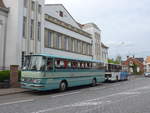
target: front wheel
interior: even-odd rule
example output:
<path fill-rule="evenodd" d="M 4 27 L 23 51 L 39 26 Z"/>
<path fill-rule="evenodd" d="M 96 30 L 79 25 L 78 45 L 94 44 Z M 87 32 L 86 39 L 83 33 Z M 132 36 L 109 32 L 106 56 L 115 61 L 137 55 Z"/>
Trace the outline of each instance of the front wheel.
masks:
<path fill-rule="evenodd" d="M 60 91 L 65 91 L 67 89 L 67 85 L 66 82 L 62 81 L 64 82 L 61 82 L 59 87 Z"/>
<path fill-rule="evenodd" d="M 91 86 L 93 87 L 96 86 L 97 83 L 95 78 L 94 80 L 93 78 Z"/>

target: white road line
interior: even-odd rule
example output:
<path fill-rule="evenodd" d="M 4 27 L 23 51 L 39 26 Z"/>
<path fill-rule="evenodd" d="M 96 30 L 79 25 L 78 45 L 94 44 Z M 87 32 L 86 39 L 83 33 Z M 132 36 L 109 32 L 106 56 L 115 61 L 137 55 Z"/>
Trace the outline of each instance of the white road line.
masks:
<path fill-rule="evenodd" d="M 74 92 L 70 93 L 61 94 L 53 96 L 50 96 L 53 98 L 60 97 L 68 95 L 71 95 L 76 94 L 81 92 L 79 90 L 78 92 Z"/>
<path fill-rule="evenodd" d="M 22 100 L 10 102 L 5 103 L 1 103 L 0 106 L 8 105 L 21 103 L 27 102 L 31 102 L 35 100 L 33 99 L 30 99 L 26 100 Z"/>

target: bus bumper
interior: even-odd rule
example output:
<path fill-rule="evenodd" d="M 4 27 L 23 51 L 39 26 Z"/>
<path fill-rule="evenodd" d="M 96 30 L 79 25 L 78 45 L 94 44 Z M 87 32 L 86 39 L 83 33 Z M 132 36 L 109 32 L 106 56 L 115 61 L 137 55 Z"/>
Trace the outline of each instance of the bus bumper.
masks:
<path fill-rule="evenodd" d="M 37 84 L 31 84 L 25 83 L 21 83 L 21 88 L 29 89 L 32 90 L 45 91 L 46 89 L 45 90 L 45 85 Z"/>

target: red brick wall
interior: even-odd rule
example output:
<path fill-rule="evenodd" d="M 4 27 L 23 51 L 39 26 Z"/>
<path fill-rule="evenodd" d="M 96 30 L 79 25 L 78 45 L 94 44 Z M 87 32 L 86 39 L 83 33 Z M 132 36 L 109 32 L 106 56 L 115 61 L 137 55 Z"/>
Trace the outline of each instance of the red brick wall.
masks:
<path fill-rule="evenodd" d="M 128 58 L 127 60 L 123 62 L 123 65 L 125 65 L 129 67 L 130 62 L 132 61 L 134 65 L 135 64 L 138 65 L 140 69 L 141 72 L 144 73 L 144 64 L 142 63 L 138 60 L 134 58 Z"/>

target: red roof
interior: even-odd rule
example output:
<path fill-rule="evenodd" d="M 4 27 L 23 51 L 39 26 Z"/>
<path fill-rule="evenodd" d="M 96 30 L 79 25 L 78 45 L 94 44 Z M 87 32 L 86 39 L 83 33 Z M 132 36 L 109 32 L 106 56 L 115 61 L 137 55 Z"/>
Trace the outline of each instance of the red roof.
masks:
<path fill-rule="evenodd" d="M 150 63 L 150 56 L 148 56 L 145 61 L 147 62 L 145 63 Z"/>

